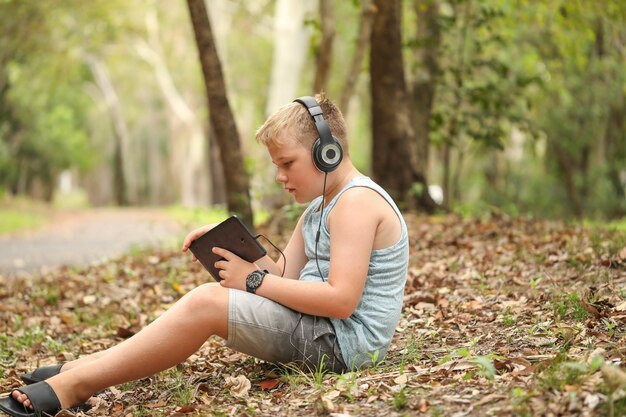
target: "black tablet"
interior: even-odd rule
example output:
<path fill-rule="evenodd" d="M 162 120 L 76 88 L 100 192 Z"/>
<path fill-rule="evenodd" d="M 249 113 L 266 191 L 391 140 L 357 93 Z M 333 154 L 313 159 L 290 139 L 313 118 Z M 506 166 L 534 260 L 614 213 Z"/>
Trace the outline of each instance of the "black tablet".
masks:
<path fill-rule="evenodd" d="M 221 281 L 219 275 L 219 271 L 213 264 L 223 258 L 211 252 L 213 247 L 220 247 L 226 249 L 249 262 L 254 262 L 267 254 L 266 250 L 254 237 L 248 229 L 238 217 L 233 215 L 213 228 L 209 231 L 192 242 L 189 248 L 195 256 L 208 271 L 216 281 Z"/>

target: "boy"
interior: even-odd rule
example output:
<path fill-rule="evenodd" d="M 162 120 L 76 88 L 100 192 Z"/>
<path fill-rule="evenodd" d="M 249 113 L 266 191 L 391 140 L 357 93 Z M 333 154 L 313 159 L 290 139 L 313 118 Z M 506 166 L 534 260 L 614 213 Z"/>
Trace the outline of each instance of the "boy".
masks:
<path fill-rule="evenodd" d="M 274 262 L 268 255 L 252 264 L 221 248 L 212 249 L 224 259 L 216 263 L 222 279 L 219 283 L 204 284 L 189 292 L 161 316 L 133 337 L 111 348 L 56 367 L 41 368 L 23 377 L 27 383 L 44 380 L 14 391 L 9 398 L 0 401 L 0 409 L 13 416 L 29 415 L 23 411 L 55 413 L 60 409 L 80 404 L 96 392 L 107 387 L 148 376 L 182 362 L 192 354 L 212 335 L 219 335 L 232 348 L 267 361 L 281 363 L 294 362 L 309 368 L 322 366 L 336 372 L 368 366 L 384 357 L 400 315 L 408 262 L 407 228 L 399 210 L 386 192 L 356 169 L 349 158 L 345 122 L 339 110 L 325 96 L 303 97 L 281 108 L 267 120 L 257 133 L 257 140 L 265 145 L 277 170 L 276 178 L 298 203 L 311 202 L 299 220 L 284 252 L 285 262 Z M 214 226 L 208 225 L 188 233 L 181 250 L 186 253 L 191 242 Z"/>

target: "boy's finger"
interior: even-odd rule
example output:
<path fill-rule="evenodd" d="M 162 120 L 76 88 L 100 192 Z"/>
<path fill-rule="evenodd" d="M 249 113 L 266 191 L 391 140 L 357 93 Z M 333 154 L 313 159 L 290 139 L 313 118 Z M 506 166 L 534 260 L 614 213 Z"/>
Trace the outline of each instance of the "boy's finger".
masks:
<path fill-rule="evenodd" d="M 218 247 L 213 247 L 212 249 L 213 253 L 214 253 L 221 256 L 222 257 L 227 260 L 231 260 L 233 254 L 229 251 L 225 249 Z"/>

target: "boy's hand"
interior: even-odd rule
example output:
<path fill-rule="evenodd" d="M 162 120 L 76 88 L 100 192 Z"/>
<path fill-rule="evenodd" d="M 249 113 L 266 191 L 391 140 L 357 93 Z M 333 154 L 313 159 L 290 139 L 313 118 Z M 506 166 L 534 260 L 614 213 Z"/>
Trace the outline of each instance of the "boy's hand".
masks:
<path fill-rule="evenodd" d="M 215 267 L 219 269 L 219 275 L 222 280 L 219 284 L 224 287 L 238 289 L 246 291 L 246 279 L 249 274 L 254 271 L 260 269 L 256 264 L 248 262 L 244 260 L 235 254 L 225 249 L 217 247 L 212 248 L 214 254 L 216 254 L 225 259 L 215 262 Z"/>
<path fill-rule="evenodd" d="M 187 252 L 192 242 L 216 226 L 218 224 L 209 224 L 204 226 L 203 226 L 192 231 L 186 236 L 183 242 L 182 248 L 182 252 Z M 198 260 L 192 253 L 192 259 L 194 262 Z"/>

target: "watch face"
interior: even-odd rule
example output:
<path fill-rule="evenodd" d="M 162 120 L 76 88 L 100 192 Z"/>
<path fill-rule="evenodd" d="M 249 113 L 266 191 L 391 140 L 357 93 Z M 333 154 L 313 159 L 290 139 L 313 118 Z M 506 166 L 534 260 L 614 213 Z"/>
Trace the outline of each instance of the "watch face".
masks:
<path fill-rule="evenodd" d="M 265 273 L 257 270 L 258 271 L 254 271 L 247 276 L 246 281 L 246 288 L 248 292 L 256 293 L 255 292 L 256 290 L 261 284 L 265 275 Z"/>
<path fill-rule="evenodd" d="M 260 285 L 262 276 L 258 271 L 254 271 L 249 277 L 249 286 L 253 288 L 257 288 Z"/>

